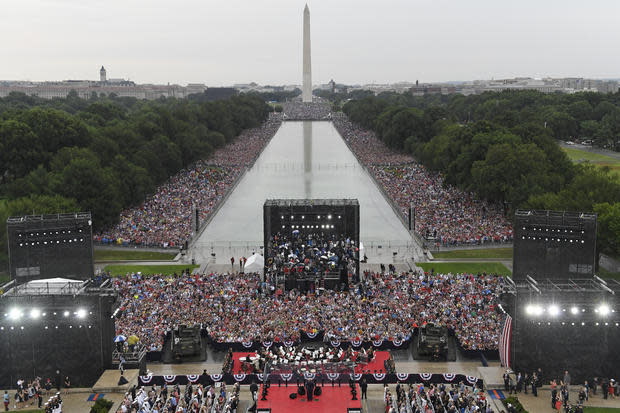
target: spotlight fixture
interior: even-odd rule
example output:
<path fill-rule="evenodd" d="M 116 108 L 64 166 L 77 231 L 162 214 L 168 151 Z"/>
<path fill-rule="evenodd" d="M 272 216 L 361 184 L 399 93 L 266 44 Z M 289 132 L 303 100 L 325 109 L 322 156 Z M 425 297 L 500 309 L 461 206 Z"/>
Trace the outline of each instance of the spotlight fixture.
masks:
<path fill-rule="evenodd" d="M 8 315 L 10 319 L 14 320 L 18 320 L 22 316 L 22 312 L 17 308 L 13 308 L 9 311 Z"/>
<path fill-rule="evenodd" d="M 579 309 L 577 307 L 573 306 L 570 310 L 571 314 L 575 315 L 579 313 Z"/>
<path fill-rule="evenodd" d="M 70 312 L 66 310 L 67 311 L 64 311 L 63 315 L 64 317 L 68 317 L 70 314 Z"/>
<path fill-rule="evenodd" d="M 550 315 L 555 317 L 555 316 L 559 315 L 560 311 L 559 307 L 557 305 L 553 304 L 554 305 L 549 306 L 548 311 Z"/>
<path fill-rule="evenodd" d="M 81 308 L 82 309 L 78 309 L 76 313 L 77 317 L 82 319 L 86 317 L 86 310 Z"/>
<path fill-rule="evenodd" d="M 535 304 L 531 304 L 527 306 L 526 306 L 525 310 L 528 315 L 537 316 L 543 315 L 542 314 L 544 310 L 540 305 Z"/>
<path fill-rule="evenodd" d="M 33 319 L 37 319 L 41 316 L 41 312 L 39 309 L 35 308 L 33 308 L 30 312 L 30 317 Z"/>
<path fill-rule="evenodd" d="M 610 309 L 608 305 L 606 304 L 602 304 L 598 307 L 598 311 L 601 315 L 605 316 L 609 314 L 610 313 Z"/>

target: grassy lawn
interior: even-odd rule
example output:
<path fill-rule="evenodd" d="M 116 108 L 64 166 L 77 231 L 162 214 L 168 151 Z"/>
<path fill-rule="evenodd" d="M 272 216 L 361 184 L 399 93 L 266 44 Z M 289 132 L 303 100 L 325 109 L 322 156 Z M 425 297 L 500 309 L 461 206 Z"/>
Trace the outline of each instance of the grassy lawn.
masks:
<path fill-rule="evenodd" d="M 584 413 L 620 413 L 620 408 L 613 408 L 593 407 L 584 407 Z"/>
<path fill-rule="evenodd" d="M 127 273 L 131 273 L 140 272 L 145 275 L 158 274 L 171 275 L 175 273 L 180 274 L 184 270 L 188 268 L 193 269 L 199 267 L 198 265 L 109 265 L 104 268 L 104 271 L 109 271 L 113 276 L 124 275 Z"/>
<path fill-rule="evenodd" d="M 588 151 L 575 148 L 561 147 L 567 154 L 571 160 L 576 161 L 589 161 L 593 163 L 607 163 L 616 164 L 620 167 L 620 161 L 611 156 L 595 153 Z"/>
<path fill-rule="evenodd" d="M 451 259 L 474 258 L 485 258 L 512 259 L 513 255 L 513 247 L 508 248 L 499 248 L 477 249 L 456 250 L 448 251 L 431 252 L 434 258 L 439 259 Z"/>
<path fill-rule="evenodd" d="M 1 285 L 9 281 L 9 275 L 7 274 L 0 274 L 0 285 Z"/>
<path fill-rule="evenodd" d="M 600 278 L 607 279 L 615 279 L 620 281 L 620 273 L 616 273 L 610 272 L 600 267 L 599 266 L 599 270 L 597 274 Z"/>
<path fill-rule="evenodd" d="M 124 250 L 102 249 L 94 249 L 94 258 L 96 262 L 113 261 L 138 260 L 144 261 L 159 260 L 173 260 L 177 253 L 166 253 L 133 249 Z"/>
<path fill-rule="evenodd" d="M 501 263 L 494 262 L 486 263 L 434 263 L 416 263 L 416 265 L 424 269 L 424 271 L 429 271 L 433 268 L 435 272 L 446 273 L 479 273 L 483 272 L 490 273 L 496 273 L 504 275 L 512 275 L 511 271 Z"/>
<path fill-rule="evenodd" d="M 562 148 L 567 154 L 570 159 L 575 162 L 589 161 L 593 164 L 600 166 L 609 166 L 612 171 L 620 172 L 620 160 L 610 156 L 594 153 L 574 148 L 570 148 L 562 147 Z"/>

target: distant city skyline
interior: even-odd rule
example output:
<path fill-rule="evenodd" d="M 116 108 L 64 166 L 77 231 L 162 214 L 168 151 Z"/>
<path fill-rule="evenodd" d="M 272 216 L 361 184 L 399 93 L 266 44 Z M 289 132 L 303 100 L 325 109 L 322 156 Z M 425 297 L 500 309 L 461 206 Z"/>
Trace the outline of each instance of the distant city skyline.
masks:
<path fill-rule="evenodd" d="M 125 78 L 140 83 L 203 83 L 209 86 L 224 86 L 253 82 L 265 85 L 301 84 L 302 11 L 306 2 L 312 12 L 312 68 L 314 84 L 325 84 L 331 79 L 344 84 L 463 81 L 520 77 L 551 77 L 620 78 L 620 54 L 616 53 L 620 38 L 615 19 L 620 13 L 620 1 L 603 0 L 586 4 L 572 0 L 523 1 L 516 3 L 499 3 L 487 0 L 465 2 L 441 0 L 394 0 L 384 4 L 363 0 L 336 0 L 328 2 L 297 0 L 271 0 L 262 2 L 235 0 L 228 2 L 190 0 L 173 5 L 162 0 L 111 0 L 96 3 L 73 0 L 5 0 L 3 4 L 3 24 L 0 29 L 3 41 L 0 80 L 31 80 L 98 79 L 100 66 L 105 66 L 109 78 Z"/>

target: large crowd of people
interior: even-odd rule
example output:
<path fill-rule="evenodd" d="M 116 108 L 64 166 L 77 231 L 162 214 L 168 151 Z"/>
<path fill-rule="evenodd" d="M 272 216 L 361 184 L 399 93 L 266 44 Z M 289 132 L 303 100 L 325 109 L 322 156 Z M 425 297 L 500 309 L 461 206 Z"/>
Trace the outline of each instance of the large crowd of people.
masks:
<path fill-rule="evenodd" d="M 317 101 L 318 102 L 312 102 L 290 101 L 283 104 L 283 113 L 284 119 L 291 120 L 314 120 L 331 119 L 331 109 L 329 104 Z"/>
<path fill-rule="evenodd" d="M 154 386 L 150 389 L 133 387 L 126 393 L 117 413 L 147 413 L 151 412 L 164 413 L 236 413 L 239 404 L 240 388 L 238 382 L 229 388 L 224 382 L 216 386 L 204 386 L 200 384 L 189 384 L 183 388 L 177 384 L 169 389 L 167 385 L 159 386 Z"/>
<path fill-rule="evenodd" d="M 475 387 L 466 386 L 462 383 L 447 386 L 443 384 L 436 385 L 412 384 L 405 385 L 400 383 L 395 386 L 394 392 L 386 383 L 384 387 L 384 399 L 387 413 L 413 413 L 446 412 L 450 413 L 463 412 L 472 412 L 489 413 L 494 412 L 483 391 Z"/>
<path fill-rule="evenodd" d="M 300 341 L 302 332 L 311 334 L 322 332 L 326 341 L 408 340 L 415 328 L 429 322 L 445 326 L 454 331 L 461 346 L 467 350 L 497 349 L 501 318 L 494 308 L 505 281 L 502 276 L 482 274 L 384 273 L 366 272 L 361 282 L 348 291 L 318 290 L 314 293 L 301 293 L 296 290 L 285 292 L 274 283 L 262 281 L 258 274 L 247 274 L 242 277 L 234 273 L 188 274 L 170 276 L 133 274 L 118 278 L 113 282 L 122 300 L 120 313 L 116 322 L 117 334 L 128 336 L 135 334 L 152 351 L 161 350 L 166 333 L 180 325 L 201 325 L 212 341 L 223 343 Z"/>
<path fill-rule="evenodd" d="M 337 272 L 344 268 L 349 273 L 354 273 L 358 250 L 355 241 L 347 237 L 327 232 L 310 232 L 295 230 L 290 234 L 278 233 L 270 237 L 267 256 L 269 271 L 274 273 L 293 276 L 301 274 L 313 276 L 317 278 L 329 272 Z"/>
<path fill-rule="evenodd" d="M 121 213 L 119 224 L 94 236 L 94 241 L 108 244 L 135 245 L 161 247 L 181 247 L 192 234 L 192 212 L 194 208 L 198 211 L 200 221 L 204 221 L 225 196 L 236 180 L 245 169 L 253 164 L 263 148 L 275 134 L 281 123 L 280 115 L 272 114 L 269 120 L 260 127 L 243 131 L 232 143 L 215 151 L 211 157 L 181 171 L 158 188 L 156 193 L 151 196 L 143 203 L 137 207 L 126 210 Z"/>
<path fill-rule="evenodd" d="M 441 175 L 431 172 L 408 155 L 391 150 L 377 138 L 374 132 L 366 130 L 352 123 L 343 114 L 336 114 L 334 118 L 334 125 L 356 155 L 383 188 L 405 216 L 409 214 L 410 205 L 415 208 L 415 230 L 427 239 L 432 239 L 439 245 L 479 244 L 491 242 L 504 242 L 512 240 L 513 234 L 512 226 L 504 216 L 501 206 L 476 199 L 472 194 L 454 187 L 444 185 Z"/>

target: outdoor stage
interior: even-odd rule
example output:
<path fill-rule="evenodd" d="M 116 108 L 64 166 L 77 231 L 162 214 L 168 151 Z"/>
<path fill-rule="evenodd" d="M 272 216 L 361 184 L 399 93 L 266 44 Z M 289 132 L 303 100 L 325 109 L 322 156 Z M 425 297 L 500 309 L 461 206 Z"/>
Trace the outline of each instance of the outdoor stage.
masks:
<path fill-rule="evenodd" d="M 384 363 L 389 357 L 390 353 L 387 351 L 376 351 L 374 359 L 369 363 L 365 363 L 357 364 L 355 368 L 355 373 L 384 373 L 385 371 Z M 233 352 L 233 359 L 234 362 L 232 372 L 233 374 L 250 373 L 242 370 L 242 362 L 238 359 L 243 358 L 249 355 L 254 357 L 257 353 L 255 352 Z"/>
<path fill-rule="evenodd" d="M 361 411 L 360 390 L 358 385 L 356 385 L 357 395 L 357 400 L 352 400 L 351 389 L 348 384 L 340 386 L 342 387 L 323 386 L 321 396 L 314 396 L 312 401 L 307 401 L 306 395 L 302 396 L 297 395 L 296 400 L 289 397 L 291 393 L 297 393 L 297 386 L 279 387 L 272 385 L 269 389 L 268 395 L 266 401 L 261 401 L 259 395 L 259 400 L 257 405 L 258 409 L 271 409 L 271 413 L 288 413 L 292 412 L 303 413 L 317 412 L 330 413 L 346 413 L 348 408 L 355 408 Z M 259 394 L 262 394 L 262 385 Z"/>

